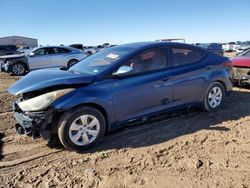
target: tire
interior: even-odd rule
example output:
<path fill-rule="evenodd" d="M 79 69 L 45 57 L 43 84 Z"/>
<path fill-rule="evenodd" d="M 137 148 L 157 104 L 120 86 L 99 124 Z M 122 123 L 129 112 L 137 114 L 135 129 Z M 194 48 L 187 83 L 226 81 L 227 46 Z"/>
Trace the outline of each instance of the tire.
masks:
<path fill-rule="evenodd" d="M 72 66 L 78 62 L 78 60 L 74 59 L 73 59 L 69 61 L 67 65 L 69 67 L 71 67 Z"/>
<path fill-rule="evenodd" d="M 89 107 L 85 106 L 87 107 L 80 107 L 74 110 L 67 112 L 64 114 L 59 122 L 58 127 L 58 136 L 60 141 L 66 149 L 78 151 L 81 151 L 91 147 L 100 142 L 104 135 L 106 130 L 106 123 L 105 119 L 103 115 L 100 111 L 95 108 Z"/>
<path fill-rule="evenodd" d="M 225 90 L 224 86 L 220 83 L 218 82 L 214 82 L 214 83 L 210 85 L 206 93 L 205 97 L 203 101 L 203 106 L 204 110 L 209 112 L 216 111 L 220 108 L 225 98 Z"/>
<path fill-rule="evenodd" d="M 15 63 L 11 66 L 10 71 L 11 71 L 13 75 L 17 76 L 21 76 L 25 74 L 28 70 L 26 64 L 22 62 L 17 62 Z"/>
<path fill-rule="evenodd" d="M 93 54 L 91 51 L 87 51 L 87 55 L 89 56 Z"/>

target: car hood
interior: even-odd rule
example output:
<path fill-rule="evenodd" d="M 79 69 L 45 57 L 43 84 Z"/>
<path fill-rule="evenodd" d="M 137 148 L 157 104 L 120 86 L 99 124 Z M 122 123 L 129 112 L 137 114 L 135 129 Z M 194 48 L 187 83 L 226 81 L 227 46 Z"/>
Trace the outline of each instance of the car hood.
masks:
<path fill-rule="evenodd" d="M 25 53 L 21 53 L 23 54 L 18 54 L 10 55 L 0 56 L 0 59 L 11 59 L 14 58 L 12 59 L 16 58 L 20 58 L 25 56 Z"/>
<path fill-rule="evenodd" d="M 24 93 L 42 89 L 50 87 L 63 85 L 64 86 L 71 86 L 75 84 L 86 84 L 93 83 L 95 79 L 95 76 L 88 75 L 84 74 L 78 74 L 71 72 L 58 69 L 41 69 L 43 70 L 39 70 L 33 71 L 28 74 L 19 80 L 11 86 L 8 90 L 8 92 L 14 95 L 16 95 Z"/>
<path fill-rule="evenodd" d="M 250 67 L 250 57 L 233 57 L 235 58 L 231 58 L 231 59 L 233 66 L 244 67 Z"/>

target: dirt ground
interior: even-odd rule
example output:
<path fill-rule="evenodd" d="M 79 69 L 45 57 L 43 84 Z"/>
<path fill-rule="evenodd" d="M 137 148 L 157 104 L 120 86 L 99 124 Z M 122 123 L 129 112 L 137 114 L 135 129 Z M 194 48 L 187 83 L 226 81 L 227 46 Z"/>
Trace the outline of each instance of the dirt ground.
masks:
<path fill-rule="evenodd" d="M 64 150 L 60 144 L 45 141 L 41 139 L 33 140 L 29 137 L 15 134 L 14 121 L 11 110 L 11 103 L 15 98 L 5 91 L 17 78 L 0 72 L 0 187 L 105 187 L 109 188 L 116 187 L 194 187 L 250 187 L 250 88 L 235 88 L 230 97 L 227 98 L 221 110 L 214 113 L 210 113 L 194 110 L 188 113 L 178 113 L 169 118 L 123 129 L 114 133 L 107 135 L 98 146 L 82 153 L 71 152 Z"/>

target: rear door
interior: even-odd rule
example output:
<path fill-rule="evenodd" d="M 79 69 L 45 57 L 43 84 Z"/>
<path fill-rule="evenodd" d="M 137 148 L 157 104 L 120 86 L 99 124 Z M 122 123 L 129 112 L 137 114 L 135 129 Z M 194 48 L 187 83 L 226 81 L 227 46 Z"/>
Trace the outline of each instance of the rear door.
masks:
<path fill-rule="evenodd" d="M 167 61 L 166 50 L 165 48 L 159 48 L 146 51 L 139 54 L 122 65 L 125 65 L 133 68 L 133 71 L 124 77 L 121 77 L 113 82 L 113 103 L 115 112 L 116 120 L 119 121 L 123 121 L 146 115 L 163 109 L 170 108 L 172 100 L 173 94 L 173 87 L 171 79 L 168 79 L 168 71 L 166 68 Z"/>
<path fill-rule="evenodd" d="M 51 47 L 50 49 L 49 47 L 48 58 L 48 67 L 60 67 L 67 66 L 68 60 L 67 56 L 70 52 L 70 50 L 64 48 L 56 47 Z"/>
<path fill-rule="evenodd" d="M 209 81 L 209 77 L 212 72 L 213 67 L 209 65 L 206 61 L 206 55 L 205 51 L 190 47 L 183 46 L 174 46 L 170 48 L 171 60 L 169 66 L 168 64 L 169 69 L 172 69 L 173 83 L 174 85 L 173 106 L 178 106 L 186 104 L 190 104 L 201 101 L 202 102 L 206 87 L 206 83 Z"/>

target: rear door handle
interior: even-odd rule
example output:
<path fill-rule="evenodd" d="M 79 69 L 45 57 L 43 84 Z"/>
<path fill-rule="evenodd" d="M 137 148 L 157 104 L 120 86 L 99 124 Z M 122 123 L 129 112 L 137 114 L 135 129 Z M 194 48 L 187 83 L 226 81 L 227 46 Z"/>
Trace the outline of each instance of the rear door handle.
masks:
<path fill-rule="evenodd" d="M 170 76 L 166 76 L 162 78 L 162 81 L 168 81 L 172 79 L 174 77 Z"/>

